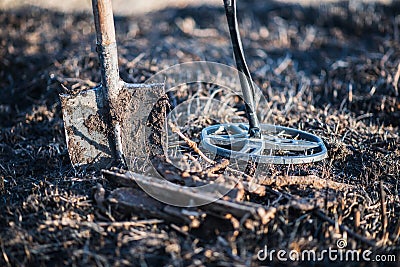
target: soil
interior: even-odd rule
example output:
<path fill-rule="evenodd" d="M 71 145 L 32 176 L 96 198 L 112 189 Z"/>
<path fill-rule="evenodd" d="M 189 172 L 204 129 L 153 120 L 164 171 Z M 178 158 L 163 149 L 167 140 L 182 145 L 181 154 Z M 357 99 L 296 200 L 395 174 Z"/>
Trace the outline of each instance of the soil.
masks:
<path fill-rule="evenodd" d="M 0 12 L 0 187 L 1 191 L 0 238 L 0 265 L 22 266 L 67 265 L 130 266 L 134 265 L 149 266 L 238 266 L 267 264 L 257 260 L 257 252 L 266 245 L 271 249 L 319 249 L 335 247 L 339 238 L 347 239 L 347 248 L 372 250 L 377 253 L 400 255 L 400 203 L 399 199 L 400 159 L 400 102 L 399 91 L 400 65 L 399 22 L 400 3 L 385 5 L 379 3 L 341 2 L 309 7 L 257 0 L 239 2 L 239 19 L 243 42 L 251 73 L 270 103 L 272 123 L 310 131 L 320 136 L 328 148 L 329 158 L 319 163 L 294 166 L 269 166 L 259 174 L 269 180 L 265 195 L 247 192 L 243 199 L 276 209 L 274 217 L 265 225 L 255 221 L 250 224 L 245 220 L 223 226 L 219 221 L 205 220 L 197 230 L 167 221 L 155 222 L 151 216 L 137 212 L 121 213 L 98 203 L 96 196 L 100 184 L 104 188 L 103 195 L 108 196 L 115 187 L 107 182 L 98 171 L 72 169 L 68 156 L 59 97 L 66 89 L 78 91 L 92 87 L 100 82 L 93 21 L 91 13 L 61 13 L 34 7 Z M 199 60 L 214 61 L 234 66 L 225 15 L 222 5 L 166 9 L 145 15 L 115 16 L 121 78 L 128 82 L 141 83 L 160 70 L 177 63 Z M 186 125 L 180 130 L 194 141 L 199 142 L 199 130 L 211 119 L 197 118 L 192 125 Z M 302 178 L 293 183 L 289 176 L 315 177 L 333 182 L 322 188 L 320 179 L 316 186 Z M 112 222 L 146 220 L 150 223 L 127 226 L 115 226 Z M 308 265 L 341 265 L 327 259 L 323 262 L 298 262 L 289 264 Z M 192 96 L 195 92 L 177 92 L 174 101 L 179 102 Z M 203 179 L 202 175 L 189 172 L 195 179 Z M 274 183 L 273 177 L 287 177 Z M 283 265 L 275 260 L 268 265 Z"/>

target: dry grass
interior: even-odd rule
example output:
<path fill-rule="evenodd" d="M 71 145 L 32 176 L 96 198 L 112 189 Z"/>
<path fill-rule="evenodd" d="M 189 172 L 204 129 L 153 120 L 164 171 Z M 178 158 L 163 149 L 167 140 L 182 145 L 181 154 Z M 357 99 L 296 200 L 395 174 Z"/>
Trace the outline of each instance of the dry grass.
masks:
<path fill-rule="evenodd" d="M 70 88 L 83 88 L 99 82 L 98 60 L 94 48 L 94 30 L 91 16 L 84 14 L 63 14 L 37 9 L 0 12 L 0 88 L 0 166 L 1 194 L 0 235 L 1 265 L 96 265 L 100 266 L 147 265 L 257 265 L 256 252 L 266 244 L 272 249 L 326 248 L 335 245 L 337 238 L 348 238 L 348 248 L 361 249 L 370 248 L 380 253 L 395 253 L 399 260 L 400 236 L 399 171 L 400 166 L 399 133 L 400 109 L 398 90 L 400 55 L 398 21 L 399 4 L 384 6 L 379 4 L 353 5 L 338 3 L 317 8 L 273 3 L 265 7 L 262 1 L 251 1 L 240 5 L 240 19 L 245 48 L 254 78 L 270 102 L 272 122 L 310 131 L 321 136 L 328 147 L 329 159 L 313 165 L 291 166 L 269 166 L 258 175 L 265 178 L 265 195 L 246 192 L 245 199 L 276 209 L 274 216 L 265 226 L 255 221 L 229 222 L 212 219 L 204 221 L 198 229 L 183 228 L 167 221 L 161 222 L 138 213 L 124 213 L 98 204 L 91 193 L 98 192 L 97 183 L 103 184 L 105 197 L 115 188 L 95 172 L 73 170 L 70 166 L 65 142 L 58 94 L 62 84 Z M 208 60 L 234 65 L 222 6 L 180 9 L 169 9 L 146 16 L 116 18 L 121 75 L 128 82 L 142 82 L 156 72 L 172 64 L 194 60 Z M 318 183 L 284 182 L 283 178 L 274 182 L 270 177 L 310 176 L 329 181 L 325 187 Z M 197 143 L 199 127 L 181 128 L 182 132 Z M 187 92 L 177 92 L 177 101 L 185 100 Z M 349 188 L 328 188 L 333 184 L 347 184 Z M 188 154 L 201 161 L 190 148 L 186 148 Z"/>

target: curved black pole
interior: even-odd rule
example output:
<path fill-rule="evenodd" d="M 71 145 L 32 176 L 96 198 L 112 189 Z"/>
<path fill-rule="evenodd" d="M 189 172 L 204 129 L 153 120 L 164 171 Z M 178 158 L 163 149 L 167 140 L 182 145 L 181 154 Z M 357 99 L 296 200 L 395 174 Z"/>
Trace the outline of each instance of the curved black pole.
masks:
<path fill-rule="evenodd" d="M 254 96 L 255 92 L 250 72 L 246 63 L 245 59 L 241 40 L 240 35 L 238 30 L 238 26 L 236 10 L 236 0 L 224 0 L 224 5 L 231 39 L 237 68 L 240 72 L 239 75 L 244 101 L 245 101 L 246 115 L 249 122 L 249 134 L 251 138 L 261 138 L 261 135 L 259 123 L 257 116 L 255 112 Z"/>

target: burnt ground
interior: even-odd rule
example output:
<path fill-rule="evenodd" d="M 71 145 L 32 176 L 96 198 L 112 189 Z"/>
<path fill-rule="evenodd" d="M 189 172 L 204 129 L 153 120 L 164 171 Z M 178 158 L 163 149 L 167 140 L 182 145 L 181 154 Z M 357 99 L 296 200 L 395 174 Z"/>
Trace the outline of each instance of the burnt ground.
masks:
<path fill-rule="evenodd" d="M 346 237 L 350 249 L 369 249 L 382 254 L 395 254 L 399 262 L 400 234 L 399 169 L 400 165 L 399 132 L 400 118 L 399 83 L 400 69 L 399 18 L 400 5 L 360 4 L 343 2 L 317 7 L 305 7 L 261 1 L 248 1 L 239 5 L 239 16 L 245 50 L 253 77 L 270 102 L 273 123 L 308 130 L 321 136 L 328 147 L 329 159 L 312 165 L 271 167 L 266 175 L 276 177 L 288 175 L 316 175 L 322 179 L 355 186 L 351 189 L 319 188 L 311 183 L 290 185 L 276 182 L 269 185 L 271 192 L 279 192 L 280 198 L 271 193 L 263 196 L 247 193 L 246 199 L 276 209 L 275 216 L 265 226 L 241 224 L 234 232 L 231 226 L 225 228 L 212 221 L 204 224 L 202 231 L 194 229 L 183 232 L 168 221 L 127 226 L 107 226 L 107 222 L 146 220 L 153 218 L 139 213 L 121 214 L 111 209 L 107 212 L 99 208 L 93 198 L 94 185 L 103 184 L 107 195 L 114 187 L 106 182 L 98 172 L 76 171 L 70 165 L 65 140 L 61 109 L 58 94 L 66 89 L 84 89 L 100 82 L 100 76 L 94 42 L 95 38 L 91 14 L 65 14 L 34 8 L 0 12 L 0 188 L 1 192 L 0 235 L 0 265 L 30 266 L 45 265 L 139 265 L 143 266 L 182 265 L 259 265 L 255 253 L 266 245 L 271 249 L 320 249 L 335 246 L 337 238 Z M 224 14 L 222 6 L 179 9 L 168 9 L 152 14 L 134 17 L 116 17 L 121 77 L 128 82 L 142 82 L 158 71 L 177 63 L 205 59 L 234 66 Z M 312 208 L 291 204 L 284 196 L 290 195 L 308 200 L 322 198 L 323 205 Z M 300 265 L 341 264 L 331 261 L 321 263 L 299 262 Z M 346 232 L 359 233 L 354 237 Z M 339 224 L 348 228 L 339 230 Z"/>

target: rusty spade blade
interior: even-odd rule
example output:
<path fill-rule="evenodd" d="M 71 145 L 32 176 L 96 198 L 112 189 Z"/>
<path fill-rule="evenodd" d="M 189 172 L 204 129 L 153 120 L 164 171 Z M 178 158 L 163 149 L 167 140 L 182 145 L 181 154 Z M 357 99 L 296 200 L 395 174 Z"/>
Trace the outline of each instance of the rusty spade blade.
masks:
<path fill-rule="evenodd" d="M 114 24 L 111 0 L 92 0 L 93 11 L 97 38 L 97 51 L 100 59 L 102 84 L 98 87 L 83 91 L 76 95 L 60 94 L 68 151 L 73 167 L 87 167 L 91 166 L 96 169 L 107 168 L 114 165 L 123 166 L 128 165 L 131 170 L 147 162 L 148 152 L 146 146 L 148 139 L 146 128 L 147 119 L 156 102 L 165 94 L 163 84 L 130 84 L 123 81 L 119 78 L 117 47 L 115 36 Z"/>

